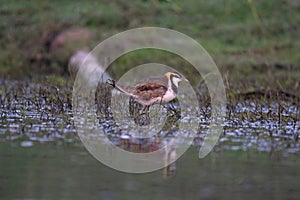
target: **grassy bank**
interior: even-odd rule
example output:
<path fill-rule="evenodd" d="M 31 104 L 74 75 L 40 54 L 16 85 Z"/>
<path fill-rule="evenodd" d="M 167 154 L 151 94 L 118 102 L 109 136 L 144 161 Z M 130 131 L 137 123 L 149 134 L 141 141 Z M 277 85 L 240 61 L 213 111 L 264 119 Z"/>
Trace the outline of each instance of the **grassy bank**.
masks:
<path fill-rule="evenodd" d="M 213 58 L 223 74 L 228 88 L 239 90 L 252 87 L 288 90 L 294 93 L 299 90 L 300 62 L 300 36 L 299 32 L 300 25 L 299 2 L 290 0 L 282 1 L 278 0 L 272 1 L 255 0 L 239 1 L 222 0 L 202 1 L 195 0 L 181 1 L 136 0 L 132 1 L 119 0 L 111 1 L 107 0 L 97 1 L 40 1 L 36 0 L 24 1 L 18 1 L 2 0 L 0 7 L 0 73 L 2 77 L 21 78 L 26 77 L 37 78 L 48 76 L 52 80 L 60 80 L 67 74 L 66 69 L 67 57 L 58 58 L 49 51 L 49 44 L 56 35 L 69 28 L 76 27 L 83 27 L 92 30 L 96 36 L 88 45 L 91 49 L 101 41 L 116 33 L 133 28 L 148 26 L 156 26 L 174 29 L 186 34 L 200 42 Z M 123 67 L 116 71 L 117 75 L 121 74 L 128 68 L 140 62 L 148 62 L 154 60 L 166 60 L 160 53 L 156 54 L 144 52 L 142 56 L 129 56 L 120 61 Z"/>

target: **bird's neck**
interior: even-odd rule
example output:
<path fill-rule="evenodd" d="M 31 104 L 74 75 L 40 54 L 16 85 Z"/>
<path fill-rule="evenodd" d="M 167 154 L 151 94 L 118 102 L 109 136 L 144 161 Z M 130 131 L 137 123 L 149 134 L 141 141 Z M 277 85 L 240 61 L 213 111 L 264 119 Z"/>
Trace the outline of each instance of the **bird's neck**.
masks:
<path fill-rule="evenodd" d="M 174 83 L 171 79 L 169 79 L 168 84 L 168 89 L 172 89 L 177 95 L 178 89 L 178 83 Z"/>

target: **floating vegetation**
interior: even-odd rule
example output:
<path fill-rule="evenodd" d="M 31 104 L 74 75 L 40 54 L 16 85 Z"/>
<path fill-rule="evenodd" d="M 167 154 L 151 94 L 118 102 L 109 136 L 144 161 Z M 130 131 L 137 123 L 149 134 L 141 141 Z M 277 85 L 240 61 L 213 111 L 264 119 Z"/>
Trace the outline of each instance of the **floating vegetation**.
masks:
<path fill-rule="evenodd" d="M 285 150 L 285 153 L 296 153 L 300 151 L 300 144 L 299 140 L 300 128 L 300 109 L 299 98 L 289 94 L 279 91 L 273 92 L 263 91 L 239 94 L 229 98 L 227 112 L 227 119 L 224 125 L 223 123 L 224 131 L 219 141 L 218 149 L 242 150 L 255 149 L 266 152 Z M 209 121 L 208 114 L 210 110 L 208 105 L 208 107 L 201 109 L 203 118 L 208 120 L 202 122 L 199 127 L 200 131 L 199 138 L 195 138 L 195 144 L 200 146 L 204 136 L 200 133 L 204 133 L 208 130 Z"/>
<path fill-rule="evenodd" d="M 33 144 L 29 145 L 29 141 L 34 142 L 73 142 L 75 139 L 74 135 L 76 131 L 72 122 L 71 89 L 63 89 L 51 86 L 46 86 L 24 82 L 2 81 L 2 87 L 0 91 L 1 96 L 0 103 L 0 141 L 16 141 L 22 146 L 32 146 Z"/>
<path fill-rule="evenodd" d="M 9 141 L 23 147 L 30 147 L 36 143 L 53 142 L 58 144 L 71 143 L 79 143 L 75 127 L 73 122 L 72 105 L 72 90 L 69 88 L 62 88 L 26 82 L 8 81 L 2 81 L 0 95 L 0 141 L 5 142 Z M 227 115 L 226 123 L 222 124 L 224 131 L 215 149 L 216 151 L 224 149 L 237 150 L 243 150 L 254 149 L 265 152 L 282 151 L 286 154 L 291 153 L 299 153 L 300 149 L 299 132 L 300 134 L 300 110 L 299 99 L 291 95 L 287 95 L 281 92 L 272 92 L 273 95 L 267 92 L 261 93 L 239 94 L 234 97 L 228 98 Z M 100 105 L 98 111 L 104 115 L 100 118 L 100 122 L 108 138 L 114 143 L 124 147 L 124 141 L 130 142 L 133 138 L 125 131 L 118 128 L 117 124 L 112 115 L 109 106 L 109 100 L 106 98 L 98 97 L 96 102 Z M 197 137 L 194 140 L 194 145 L 200 147 L 209 127 L 210 121 L 210 105 L 209 97 L 204 94 L 199 98 L 200 112 L 199 125 Z M 176 128 L 181 119 L 180 112 L 176 113 L 174 109 L 180 110 L 180 106 L 175 102 L 174 106 L 167 105 L 164 109 L 169 113 L 162 130 L 158 135 L 161 137 L 172 137 L 172 133 L 176 133 Z M 158 143 L 153 136 L 148 142 L 144 139 L 135 140 L 136 146 L 152 148 L 151 144 Z M 132 117 L 133 123 L 140 123 L 139 118 L 136 122 Z M 131 151 L 138 151 L 133 145 Z M 134 110 L 132 107 L 131 111 L 134 115 Z"/>

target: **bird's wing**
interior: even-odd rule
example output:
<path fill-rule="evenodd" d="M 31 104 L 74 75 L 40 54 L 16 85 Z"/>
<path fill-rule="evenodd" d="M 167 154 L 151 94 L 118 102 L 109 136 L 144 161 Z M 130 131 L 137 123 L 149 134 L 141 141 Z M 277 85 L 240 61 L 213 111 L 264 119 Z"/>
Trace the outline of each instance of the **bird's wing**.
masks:
<path fill-rule="evenodd" d="M 153 98 L 160 97 L 164 96 L 168 88 L 163 84 L 158 82 L 154 82 L 148 81 L 149 82 L 140 83 L 135 86 L 135 91 L 134 95 L 144 100 L 149 100 Z"/>
<path fill-rule="evenodd" d="M 144 80 L 141 81 L 136 84 L 135 85 L 136 90 L 152 90 L 156 88 L 158 88 L 162 86 L 163 87 L 167 87 L 168 83 L 168 81 L 164 76 L 162 77 L 154 77 Z"/>

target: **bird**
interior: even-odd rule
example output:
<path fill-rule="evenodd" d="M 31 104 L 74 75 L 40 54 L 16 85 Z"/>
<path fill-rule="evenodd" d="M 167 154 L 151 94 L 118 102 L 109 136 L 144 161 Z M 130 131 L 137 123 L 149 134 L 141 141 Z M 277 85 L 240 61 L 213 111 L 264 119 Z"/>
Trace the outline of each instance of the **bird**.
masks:
<path fill-rule="evenodd" d="M 164 104 L 169 102 L 176 98 L 178 91 L 178 85 L 180 81 L 188 81 L 187 79 L 177 72 L 168 72 L 163 75 L 155 77 L 151 77 L 147 79 L 140 81 L 133 85 L 129 86 L 125 86 L 118 83 L 114 79 L 110 79 L 106 82 L 114 88 L 127 95 L 133 98 L 137 102 L 143 105 L 141 112 L 142 114 L 150 105 L 157 104 Z"/>

